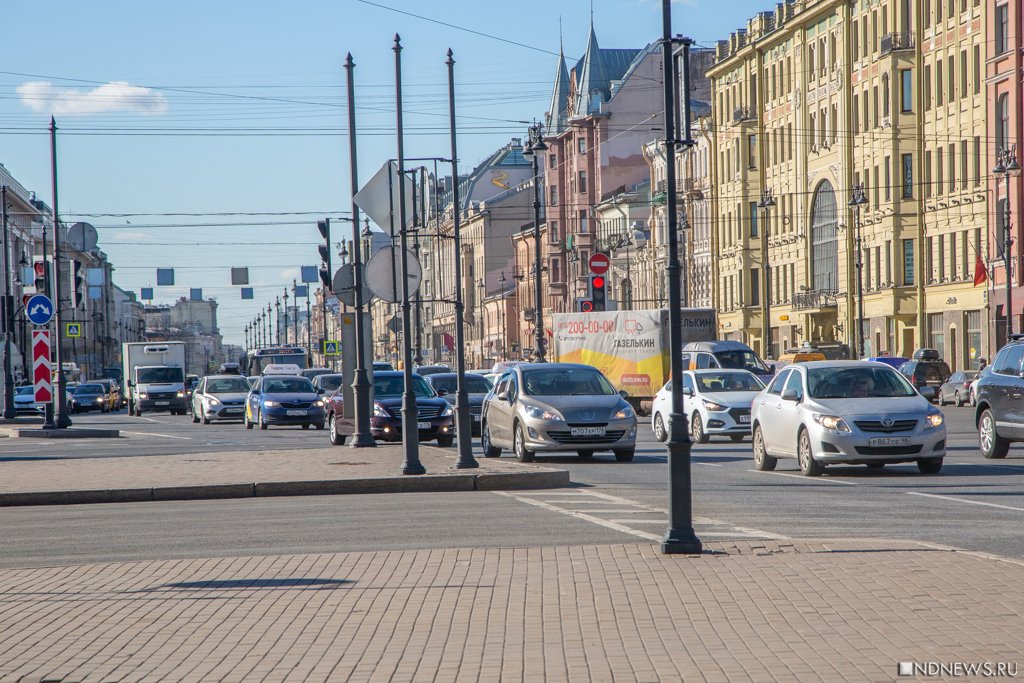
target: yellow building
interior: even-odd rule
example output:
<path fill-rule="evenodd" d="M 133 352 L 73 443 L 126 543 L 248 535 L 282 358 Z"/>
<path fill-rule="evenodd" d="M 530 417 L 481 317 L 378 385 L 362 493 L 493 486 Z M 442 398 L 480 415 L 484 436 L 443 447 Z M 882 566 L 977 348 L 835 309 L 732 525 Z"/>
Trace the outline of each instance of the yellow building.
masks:
<path fill-rule="evenodd" d="M 795 0 L 759 14 L 718 46 L 716 64 L 707 72 L 712 82 L 715 153 L 712 159 L 715 273 L 721 337 L 745 341 L 768 357 L 776 358 L 784 349 L 808 340 L 838 358 L 858 355 L 858 303 L 863 303 L 863 355 L 909 356 L 919 346 L 937 347 L 953 368 L 964 368 L 981 350 L 987 313 L 984 287 L 973 288 L 974 253 L 986 215 L 981 144 L 985 128 L 983 7 L 975 0 L 955 1 L 953 15 L 937 19 L 935 6 L 948 3 L 905 0 Z M 857 185 L 863 185 L 863 204 L 850 206 Z"/>

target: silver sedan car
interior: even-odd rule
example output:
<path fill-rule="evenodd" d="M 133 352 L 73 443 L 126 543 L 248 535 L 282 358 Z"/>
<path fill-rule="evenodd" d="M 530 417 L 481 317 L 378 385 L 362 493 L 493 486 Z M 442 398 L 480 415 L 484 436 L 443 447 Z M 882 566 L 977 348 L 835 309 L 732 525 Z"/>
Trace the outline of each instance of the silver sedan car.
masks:
<path fill-rule="evenodd" d="M 780 457 L 797 458 L 802 473 L 808 476 L 819 476 L 829 464 L 864 464 L 876 470 L 888 463 L 915 462 L 922 473 L 931 474 L 940 472 L 946 450 L 946 433 L 943 414 L 929 403 L 933 388 L 925 387 L 918 391 L 899 373 L 884 364 L 861 361 L 820 361 L 792 365 L 782 370 L 764 390 L 755 397 L 752 406 L 753 452 L 755 468 L 762 471 L 774 469 Z"/>
<path fill-rule="evenodd" d="M 191 396 L 191 416 L 194 423 L 210 424 L 211 421 L 226 419 L 241 420 L 244 414 L 246 398 L 250 387 L 246 378 L 236 375 L 212 375 L 200 380 Z"/>
<path fill-rule="evenodd" d="M 485 399 L 482 410 L 481 441 L 485 457 L 499 457 L 503 448 L 511 448 L 520 461 L 531 462 L 536 453 L 575 451 L 582 458 L 590 458 L 595 451 L 613 450 L 616 460 L 623 462 L 631 461 L 634 455 L 637 426 L 636 414 L 631 406 L 600 371 L 588 365 L 557 363 L 519 364 L 506 370 Z"/>

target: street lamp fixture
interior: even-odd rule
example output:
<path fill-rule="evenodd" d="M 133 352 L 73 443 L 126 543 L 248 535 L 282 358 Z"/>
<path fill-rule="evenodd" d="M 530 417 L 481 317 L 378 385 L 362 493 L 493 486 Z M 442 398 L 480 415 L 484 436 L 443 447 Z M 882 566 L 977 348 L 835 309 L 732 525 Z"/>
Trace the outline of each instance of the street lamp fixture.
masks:
<path fill-rule="evenodd" d="M 1003 246 L 1002 253 L 1004 264 L 1006 305 L 1005 303 L 1006 321 L 1006 337 L 1008 341 L 1013 331 L 1013 318 L 1011 266 L 1012 262 L 1011 249 L 1013 242 L 1011 231 L 1010 178 L 1020 172 L 1021 168 L 1016 157 L 1016 144 L 1006 148 L 1000 148 L 996 154 L 997 163 L 993 170 L 993 174 L 997 176 L 1001 175 L 1005 178 L 1006 188 L 1005 210 L 1003 224 Z M 998 177 L 997 179 L 997 195 L 998 193 Z"/>
<path fill-rule="evenodd" d="M 857 348 L 858 358 L 865 358 L 863 283 L 862 273 L 863 269 L 863 256 L 860 212 L 861 206 L 868 204 L 862 183 L 853 187 L 852 196 L 847 205 L 855 211 L 855 227 L 856 231 L 855 242 L 857 282 L 858 330 L 857 338 L 858 342 Z"/>
<path fill-rule="evenodd" d="M 499 303 L 499 308 L 500 322 L 502 332 L 501 347 L 501 354 L 502 360 L 507 360 L 506 350 L 507 342 L 507 331 L 505 323 L 505 308 L 506 284 L 507 280 L 503 270 L 499 276 L 498 280 L 500 287 L 501 295 L 501 299 Z"/>
<path fill-rule="evenodd" d="M 761 231 L 762 279 L 762 351 L 768 358 L 772 357 L 771 348 L 771 323 L 770 319 L 771 305 L 771 267 L 769 261 L 768 239 L 769 235 L 769 210 L 776 206 L 772 190 L 767 188 L 762 191 L 757 207 L 764 210 L 764 224 Z"/>
<path fill-rule="evenodd" d="M 537 123 L 529 127 L 526 144 L 523 149 L 523 156 L 531 161 L 532 167 L 534 190 L 534 200 L 533 205 L 534 213 L 535 287 L 534 300 L 535 354 L 537 362 L 545 362 L 544 329 L 542 315 L 542 270 L 540 266 L 542 257 L 541 250 L 541 226 L 540 165 L 539 160 L 540 154 L 548 149 L 543 139 L 543 130 L 541 124 Z"/>

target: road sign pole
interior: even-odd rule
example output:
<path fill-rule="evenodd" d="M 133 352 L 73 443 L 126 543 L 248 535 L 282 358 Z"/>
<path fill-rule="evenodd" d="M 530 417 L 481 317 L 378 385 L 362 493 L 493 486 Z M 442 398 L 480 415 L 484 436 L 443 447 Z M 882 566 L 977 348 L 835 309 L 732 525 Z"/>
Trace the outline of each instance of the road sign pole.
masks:
<path fill-rule="evenodd" d="M 56 131 L 55 119 L 51 115 L 50 131 L 51 157 L 53 242 L 53 276 L 54 328 L 54 361 L 56 365 L 57 379 L 54 410 L 54 428 L 63 429 L 71 426 L 72 422 L 67 413 L 66 384 L 62 363 L 61 336 L 61 288 L 60 265 L 61 260 L 60 245 L 60 228 L 58 206 Z"/>
<path fill-rule="evenodd" d="M 52 373 L 50 359 L 50 331 L 43 329 L 32 330 L 33 384 L 34 398 L 36 402 L 43 403 L 53 402 Z"/>

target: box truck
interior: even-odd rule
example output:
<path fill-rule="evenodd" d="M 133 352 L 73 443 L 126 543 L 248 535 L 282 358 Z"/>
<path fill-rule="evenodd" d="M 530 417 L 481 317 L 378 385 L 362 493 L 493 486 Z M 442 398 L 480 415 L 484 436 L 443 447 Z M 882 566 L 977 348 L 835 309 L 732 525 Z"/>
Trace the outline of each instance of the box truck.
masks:
<path fill-rule="evenodd" d="M 163 411 L 183 415 L 188 411 L 185 388 L 185 344 L 181 342 L 133 342 L 123 344 L 122 350 L 124 390 L 127 397 L 130 415 L 141 416 L 144 412 Z"/>
<path fill-rule="evenodd" d="M 594 366 L 603 372 L 618 390 L 625 391 L 630 402 L 638 412 L 646 412 L 654 396 L 668 380 L 670 369 L 669 346 L 669 309 L 555 314 L 553 318 L 553 361 L 579 363 Z M 714 340 L 717 330 L 715 309 L 682 309 L 682 343 Z"/>

